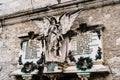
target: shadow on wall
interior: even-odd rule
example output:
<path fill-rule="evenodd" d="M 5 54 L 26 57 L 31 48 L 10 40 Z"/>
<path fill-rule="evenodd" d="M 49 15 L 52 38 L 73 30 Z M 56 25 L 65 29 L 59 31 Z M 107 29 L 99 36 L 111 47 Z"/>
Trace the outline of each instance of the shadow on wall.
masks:
<path fill-rule="evenodd" d="M 78 77 L 76 74 L 65 74 L 65 76 L 62 77 L 57 79 L 58 80 L 82 80 L 79 78 Z M 63 75 L 64 75 L 64 74 L 63 74 Z"/>
<path fill-rule="evenodd" d="M 64 75 L 66 76 L 62 76 L 65 74 L 61 74 L 62 75 L 55 80 L 82 80 L 79 78 L 78 77 L 76 74 L 66 74 Z M 32 80 L 51 80 L 51 79 L 46 76 L 44 76 L 40 77 L 41 74 L 37 75 L 33 75 Z M 16 80 L 25 80 L 21 78 L 23 77 L 21 76 L 16 76 Z M 41 79 L 41 78 L 42 78 L 43 79 Z"/>
<path fill-rule="evenodd" d="M 108 80 L 107 78 L 109 75 L 109 73 L 91 73 L 89 80 Z M 110 80 L 112 79 L 108 79 Z"/>
<path fill-rule="evenodd" d="M 100 80 L 106 80 L 106 77 L 110 74 L 106 73 L 91 73 L 89 80 L 97 80 L 95 79 Z M 78 78 L 79 77 L 75 74 L 61 74 L 61 76 L 60 76 L 55 80 L 80 80 L 82 79 Z M 43 77 L 40 76 L 41 74 L 37 75 L 33 75 L 32 80 L 52 80 L 46 76 L 41 76 Z M 16 80 L 23 80 L 21 76 L 16 76 Z M 65 76 L 64 77 L 64 75 L 65 75 Z"/>
<path fill-rule="evenodd" d="M 50 80 L 51 79 L 46 76 L 42 76 L 42 79 L 40 79 L 40 76 L 38 75 L 33 75 L 32 78 L 32 80 Z M 21 77 L 23 76 L 16 76 L 16 79 L 14 80 L 25 80 Z"/>

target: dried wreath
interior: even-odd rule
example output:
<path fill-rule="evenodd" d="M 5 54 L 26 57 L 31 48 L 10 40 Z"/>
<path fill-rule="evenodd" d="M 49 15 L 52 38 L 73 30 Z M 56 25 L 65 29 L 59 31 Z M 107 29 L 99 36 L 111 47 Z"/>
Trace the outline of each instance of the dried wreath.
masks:
<path fill-rule="evenodd" d="M 92 60 L 90 57 L 86 57 L 84 58 L 85 57 L 80 57 L 77 62 L 76 64 L 78 69 L 81 70 L 91 69 L 93 65 Z"/>
<path fill-rule="evenodd" d="M 26 62 L 21 70 L 21 72 L 26 73 L 30 73 L 36 69 L 36 65 L 32 62 Z"/>

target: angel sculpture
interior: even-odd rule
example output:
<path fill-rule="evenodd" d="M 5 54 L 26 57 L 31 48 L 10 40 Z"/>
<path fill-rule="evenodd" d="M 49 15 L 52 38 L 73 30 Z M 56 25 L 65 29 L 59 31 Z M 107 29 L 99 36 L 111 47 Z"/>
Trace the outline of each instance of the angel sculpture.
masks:
<path fill-rule="evenodd" d="M 68 30 L 70 30 L 71 27 L 75 19 L 80 11 L 80 9 L 78 10 L 76 10 L 68 12 L 63 13 L 61 16 L 47 16 L 43 17 L 43 20 L 39 21 L 41 20 L 36 20 L 32 21 L 40 28 L 40 32 L 42 36 L 43 35 L 42 37 L 44 37 L 42 41 L 42 45 L 46 45 L 43 48 L 43 50 L 47 58 L 46 57 L 47 61 L 60 61 L 60 58 L 62 58 L 62 54 L 63 55 L 61 51 L 62 43 L 64 41 L 63 34 L 66 34 Z"/>

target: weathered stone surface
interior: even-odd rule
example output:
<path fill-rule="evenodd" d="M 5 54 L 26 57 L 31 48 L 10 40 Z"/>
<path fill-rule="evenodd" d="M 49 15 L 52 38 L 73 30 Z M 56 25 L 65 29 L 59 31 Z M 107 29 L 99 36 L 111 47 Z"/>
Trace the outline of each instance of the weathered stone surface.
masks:
<path fill-rule="evenodd" d="M 113 74 L 113 79 L 115 80 L 119 80 L 120 78 L 120 49 L 120 26 L 119 28 L 120 22 L 120 4 L 117 4 L 119 5 L 103 7 L 95 9 L 82 11 L 79 16 L 76 22 L 76 26 L 78 26 L 79 23 L 85 22 L 89 25 L 103 24 L 105 27 L 106 28 L 104 32 L 103 33 L 103 43 L 104 59 L 106 64 L 109 64 Z M 0 80 L 12 80 L 14 79 L 10 77 L 10 73 L 15 70 L 17 69 L 17 65 L 18 63 L 17 59 L 19 54 L 20 45 L 20 41 L 18 38 L 18 36 L 22 34 L 26 34 L 30 31 L 35 31 L 35 33 L 39 33 L 39 31 L 40 31 L 38 27 L 30 21 L 30 22 L 21 23 L 13 25 L 11 25 L 3 27 L 3 29 L 0 28 L 0 65 L 2 68 L 2 70 L 0 72 Z M 0 15 L 8 14 L 11 13 L 25 9 L 29 9 L 34 8 L 41 7 L 54 4 L 58 4 L 56 0 L 50 0 L 51 3 L 45 3 L 47 2 L 46 0 L 42 1 L 38 0 L 31 0 L 33 1 L 33 5 L 31 5 L 30 0 L 23 0 L 25 1 L 21 0 L 9 0 L 10 4 L 3 2 L 6 5 L 0 5 L 0 9 L 3 9 L 0 11 Z M 101 75 L 98 79 L 95 78 L 91 80 L 101 80 L 105 79 Z M 61 0 L 61 2 L 69 1 L 71 0 Z M 6 6 L 9 7 L 9 8 L 4 7 Z M 42 5 L 38 4 L 41 3 Z M 12 1 L 13 1 L 15 2 L 13 3 Z M 17 19 L 12 20 L 13 21 Z"/>
<path fill-rule="evenodd" d="M 0 16 L 8 14 L 12 14 L 13 13 L 22 11 L 27 10 L 31 10 L 32 11 L 34 9 L 43 7 L 50 6 L 56 4 L 58 4 L 58 1 L 56 0 L 1 0 L 0 3 L 2 3 L 2 5 L 0 5 L 0 11 L 1 9 L 0 14 Z M 61 4 L 62 3 L 69 1 L 73 1 L 71 0 L 61 0 Z"/>
<path fill-rule="evenodd" d="M 20 40 L 18 39 L 18 35 L 25 34 L 26 34 L 30 31 L 35 31 L 35 33 L 38 33 L 39 30 L 38 27 L 37 28 L 34 24 L 33 26 L 30 22 L 26 22 L 28 23 L 23 23 L 10 26 L 7 26 L 3 28 L 3 30 L 2 34 L 0 34 L 1 37 L 0 42 L 0 65 L 2 68 L 2 70 L 0 72 L 0 79 L 3 80 L 12 80 L 14 79 L 10 76 L 11 72 L 15 70 L 16 68 L 17 70 L 18 58 L 20 47 Z"/>
<path fill-rule="evenodd" d="M 120 47 L 119 49 L 120 45 L 120 26 L 119 28 L 120 22 L 119 24 L 120 20 L 119 18 L 120 16 L 120 6 L 119 4 L 115 6 L 113 6 L 101 7 L 101 8 L 89 10 L 83 11 L 79 16 L 80 20 L 81 18 L 83 22 L 87 22 L 90 25 L 99 24 L 103 24 L 106 29 L 104 30 L 103 35 L 103 49 L 104 47 L 103 52 L 104 50 L 105 63 L 109 64 L 113 74 L 113 79 L 115 80 L 119 80 L 120 78 L 119 71 L 120 73 L 119 69 L 120 69 L 119 65 L 120 67 L 120 59 L 119 61 L 120 55 L 120 49 L 119 51 Z"/>

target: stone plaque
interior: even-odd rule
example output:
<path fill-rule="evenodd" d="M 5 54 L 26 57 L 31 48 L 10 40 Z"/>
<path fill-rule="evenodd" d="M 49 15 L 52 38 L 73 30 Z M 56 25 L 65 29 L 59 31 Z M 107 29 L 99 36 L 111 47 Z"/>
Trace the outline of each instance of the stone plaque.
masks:
<path fill-rule="evenodd" d="M 73 37 L 70 43 L 71 45 L 70 51 L 71 49 L 73 51 L 75 55 L 80 55 L 89 56 L 93 58 L 94 60 L 95 58 L 95 57 L 98 53 L 98 49 L 100 48 L 101 50 L 102 47 L 101 42 L 101 38 L 99 38 L 98 34 L 95 32 L 89 32 L 91 31 L 84 33 L 80 33 L 76 36 Z M 100 34 L 99 34 L 100 36 L 102 35 Z"/>
<path fill-rule="evenodd" d="M 24 42 L 22 46 L 23 46 L 23 50 L 22 48 L 23 52 L 25 52 L 25 59 L 36 59 L 41 56 L 39 55 L 43 52 L 40 51 L 41 48 L 40 41 L 34 40 L 30 40 L 32 41 L 28 41 Z"/>

